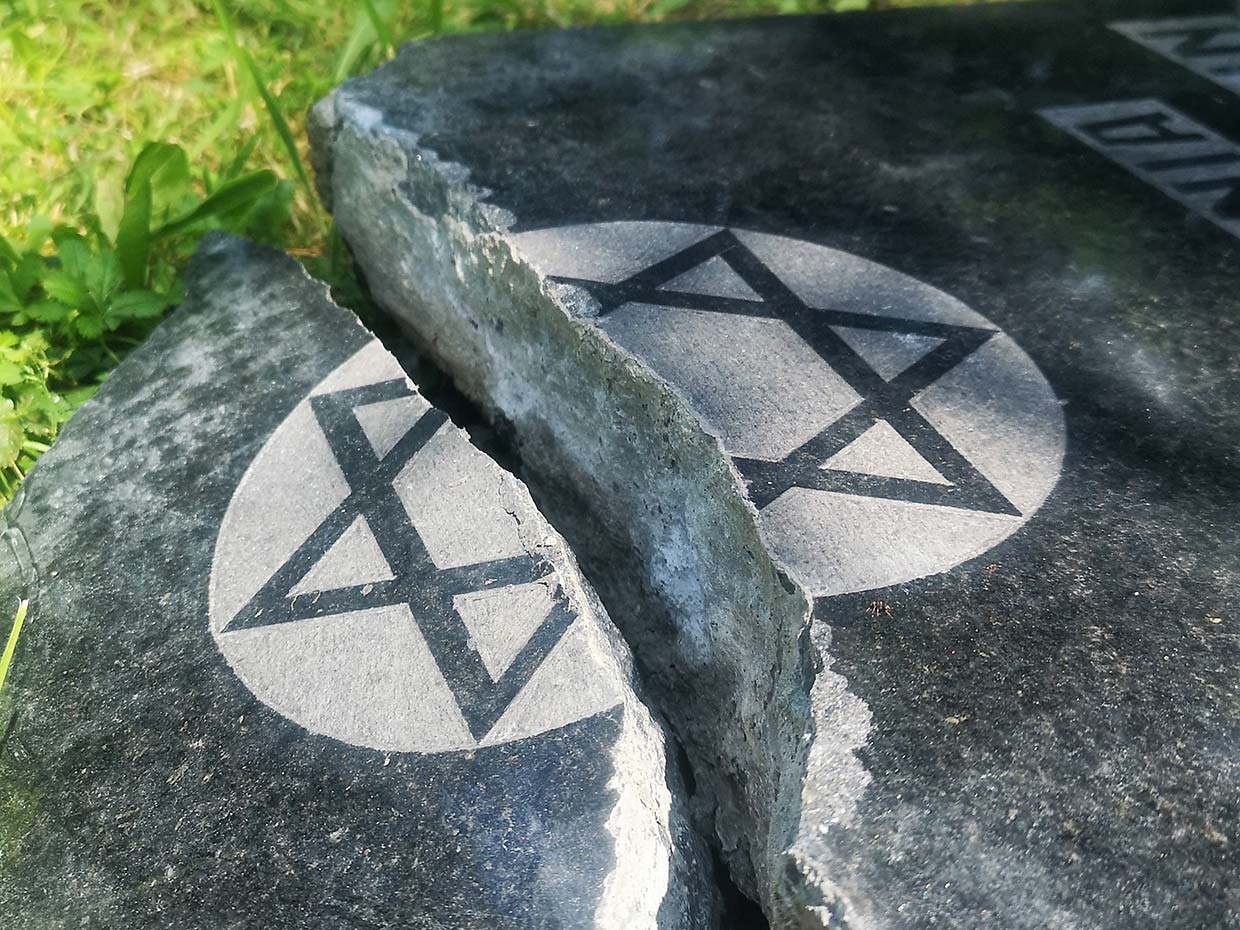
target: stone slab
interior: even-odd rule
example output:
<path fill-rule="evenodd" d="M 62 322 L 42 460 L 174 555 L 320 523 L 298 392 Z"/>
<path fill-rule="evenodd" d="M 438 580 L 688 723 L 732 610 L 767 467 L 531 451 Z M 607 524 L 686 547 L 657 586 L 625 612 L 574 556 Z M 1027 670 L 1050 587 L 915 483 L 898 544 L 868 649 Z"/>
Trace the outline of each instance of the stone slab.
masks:
<path fill-rule="evenodd" d="M 5 604 L 31 597 L 0 770 L 9 800 L 0 879 L 0 927 L 178 928 L 710 928 L 716 905 L 705 854 L 685 825 L 683 792 L 662 731 L 636 695 L 629 654 L 560 538 L 540 516 L 520 482 L 501 470 L 413 386 L 393 357 L 288 257 L 219 236 L 205 244 L 190 267 L 185 304 L 121 365 L 68 426 L 4 513 L 14 558 L 5 557 L 0 582 Z"/>
<path fill-rule="evenodd" d="M 738 882 L 780 927 L 1238 927 L 1240 766 L 1231 747 L 1240 745 L 1240 460 L 1239 101 L 1231 82 L 1240 32 L 1227 4 L 1136 2 L 1037 4 L 444 39 L 407 46 L 390 66 L 343 86 L 316 109 L 315 149 L 321 187 L 377 298 L 514 438 L 539 498 L 554 510 L 608 603 L 638 603 L 625 630 L 695 767 L 698 810 Z"/>

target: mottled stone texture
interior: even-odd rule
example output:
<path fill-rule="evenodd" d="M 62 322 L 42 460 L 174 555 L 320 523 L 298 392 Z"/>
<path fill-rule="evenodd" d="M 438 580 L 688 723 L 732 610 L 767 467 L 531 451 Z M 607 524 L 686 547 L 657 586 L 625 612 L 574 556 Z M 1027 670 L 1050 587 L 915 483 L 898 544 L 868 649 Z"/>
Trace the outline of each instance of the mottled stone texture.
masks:
<path fill-rule="evenodd" d="M 84 406 L 5 512 L 11 549 L 0 577 L 5 604 L 24 593 L 33 605 L 16 666 L 15 719 L 0 753 L 0 779 L 6 799 L 0 878 L 0 926 L 17 930 L 58 927 L 218 928 L 710 928 L 716 903 L 702 852 L 685 827 L 684 796 L 662 732 L 636 695 L 627 651 L 557 535 L 536 512 L 524 487 L 479 453 L 415 392 L 380 345 L 289 258 L 229 238 L 209 238 L 190 268 L 186 301 Z M 333 507 L 386 494 L 401 499 L 366 515 L 318 564 L 312 558 L 290 576 L 301 596 L 246 600 Z M 515 697 L 488 718 L 462 696 L 491 696 L 491 680 L 516 684 Z M 519 649 L 562 628 L 531 630 L 549 609 L 565 631 L 547 656 Z M 430 582 L 446 578 L 484 594 L 444 601 Z M 388 475 L 389 456 L 408 454 L 410 466 Z"/>
<path fill-rule="evenodd" d="M 319 182 L 375 296 L 515 439 L 542 507 L 560 523 L 609 605 L 626 604 L 625 630 L 695 769 L 698 811 L 737 881 L 781 927 L 1219 927 L 1240 925 L 1238 740 L 1240 417 L 1237 240 L 1048 123 L 1039 109 L 1130 98 L 1161 98 L 1221 135 L 1240 140 L 1240 99 L 1106 27 L 1109 19 L 1217 12 L 1213 4 L 1136 2 L 1012 7 L 443 39 L 406 47 L 393 63 L 340 89 L 316 108 L 314 138 Z M 881 265 L 838 288 L 831 312 L 933 324 L 980 360 L 1006 351 L 1010 381 L 974 379 L 973 396 L 932 425 L 969 459 L 968 410 L 977 409 L 973 439 L 1005 438 L 1014 460 L 1034 449 L 1038 481 L 1007 482 L 1002 456 L 977 467 L 993 487 L 987 519 L 1013 519 L 1011 527 L 951 559 L 929 559 L 925 532 L 907 535 L 909 569 L 898 583 L 834 585 L 776 557 L 765 502 L 748 498 L 742 454 L 768 454 L 775 435 L 740 450 L 710 405 L 708 358 L 720 359 L 719 395 L 732 389 L 729 347 L 763 375 L 790 356 L 786 333 L 720 337 L 731 324 L 646 331 L 608 295 L 636 293 L 633 275 L 675 253 L 670 232 L 608 250 L 561 233 L 550 253 L 522 246 L 550 229 L 604 222 L 658 221 L 732 231 L 756 255 L 762 233 L 816 244 Z M 825 293 L 839 282 L 825 258 L 741 282 L 808 332 L 797 274 Z M 870 453 L 835 461 L 836 471 L 868 469 L 865 497 L 898 465 L 928 501 L 938 479 L 915 457 Z M 862 519 L 829 521 L 812 540 L 830 555 L 866 533 L 896 565 L 906 534 Z M 824 423 L 837 410 L 814 377 L 786 395 Z M 714 268 L 678 289 L 735 301 Z M 1010 394 L 1028 422 L 987 419 Z M 898 359 L 872 351 L 870 365 L 898 380 Z M 734 417 L 761 425 L 766 396 Z M 669 352 L 687 345 L 706 354 L 669 363 Z M 556 283 L 553 274 L 630 289 Z M 589 252 L 593 272 L 565 271 Z"/>

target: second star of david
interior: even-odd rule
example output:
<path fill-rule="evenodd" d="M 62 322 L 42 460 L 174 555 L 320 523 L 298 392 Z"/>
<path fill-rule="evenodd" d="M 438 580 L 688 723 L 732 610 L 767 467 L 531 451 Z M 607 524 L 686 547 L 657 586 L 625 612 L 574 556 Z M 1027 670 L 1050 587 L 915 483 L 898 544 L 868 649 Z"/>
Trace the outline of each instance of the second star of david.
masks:
<path fill-rule="evenodd" d="M 560 276 L 552 279 L 586 289 L 600 305 L 600 318 L 629 303 L 778 320 L 784 322 L 806 343 L 862 398 L 850 410 L 779 460 L 734 457 L 735 464 L 747 482 L 753 504 L 762 510 L 791 488 L 830 491 L 1014 516 L 1021 512 L 912 405 L 915 396 L 975 352 L 998 332 L 991 329 L 810 307 L 729 230 L 722 230 L 615 283 Z M 921 480 L 824 469 L 822 464 L 883 419 L 939 473 L 948 485 Z M 835 331 L 834 326 L 937 338 L 940 343 L 889 381 L 885 379 Z M 723 260 L 756 295 L 757 299 L 717 296 L 665 288 L 669 282 L 715 257 Z"/>
<path fill-rule="evenodd" d="M 553 608 L 498 680 L 492 680 L 453 602 L 457 596 L 546 579 L 552 570 L 546 562 L 525 556 L 488 561 L 445 569 L 438 568 L 410 520 L 394 485 L 396 477 L 448 419 L 440 410 L 428 409 L 385 455 L 377 455 L 353 411 L 357 408 L 414 394 L 404 380 L 393 380 L 311 397 L 312 410 L 351 491 L 223 629 L 228 632 L 345 615 L 381 607 L 407 606 L 476 740 L 488 733 L 569 628 L 574 616 L 557 586 Z M 322 591 L 290 593 L 360 516 L 365 519 L 393 576 L 386 580 Z"/>

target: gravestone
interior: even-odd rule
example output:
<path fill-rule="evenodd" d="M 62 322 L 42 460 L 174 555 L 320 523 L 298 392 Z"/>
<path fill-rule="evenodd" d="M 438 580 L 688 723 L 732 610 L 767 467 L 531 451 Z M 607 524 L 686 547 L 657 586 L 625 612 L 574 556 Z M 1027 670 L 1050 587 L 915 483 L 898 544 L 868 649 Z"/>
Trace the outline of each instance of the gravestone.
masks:
<path fill-rule="evenodd" d="M 283 928 L 710 928 L 716 905 L 706 861 L 684 820 L 684 795 L 662 731 L 635 693 L 629 654 L 560 539 L 538 513 L 521 483 L 491 462 L 411 384 L 392 355 L 286 256 L 223 236 L 207 240 L 190 269 L 185 302 L 81 409 L 5 511 L 9 548 L 0 577 L 6 603 L 31 598 L 0 771 L 8 806 L 0 885 L 0 927 Z"/>
<path fill-rule="evenodd" d="M 376 298 L 513 439 L 536 498 L 563 530 L 608 604 L 625 604 L 624 632 L 694 766 L 694 811 L 737 883 L 779 927 L 1240 927 L 1240 690 L 1235 673 L 1240 654 L 1240 241 L 1240 23 L 1222 2 L 1039 4 L 450 38 L 412 44 L 376 73 L 345 84 L 316 108 L 312 135 L 320 186 Z"/>

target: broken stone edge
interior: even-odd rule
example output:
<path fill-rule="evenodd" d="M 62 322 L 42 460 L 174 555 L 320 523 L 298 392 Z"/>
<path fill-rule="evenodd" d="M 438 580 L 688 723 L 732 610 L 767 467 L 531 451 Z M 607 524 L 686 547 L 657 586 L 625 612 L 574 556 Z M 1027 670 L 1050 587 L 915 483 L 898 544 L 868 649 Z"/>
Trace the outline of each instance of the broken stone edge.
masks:
<path fill-rule="evenodd" d="M 631 652 L 565 542 L 539 512 L 525 484 L 492 460 L 487 460 L 501 477 L 497 490 L 516 520 L 535 523 L 517 533 L 528 555 L 551 564 L 570 607 L 588 632 L 587 641 L 601 669 L 614 676 L 621 694 L 621 730 L 611 756 L 615 768 L 608 785 L 615 801 L 606 825 L 615 840 L 615 866 L 599 896 L 594 926 L 695 930 L 716 925 L 719 904 L 711 894 L 709 854 L 693 830 L 683 799 L 685 793 L 670 739 L 642 695 Z M 290 305 L 278 312 L 293 312 L 317 303 L 316 312 L 338 315 L 341 328 L 350 327 L 375 340 L 353 313 L 332 301 L 329 286 L 311 277 L 298 262 L 281 252 L 228 234 L 210 233 L 204 238 L 187 269 L 184 301 L 174 313 L 227 313 L 233 293 L 259 293 L 275 275 L 286 275 L 279 297 Z M 0 566 L 0 590 L 31 599 L 24 640 L 46 636 L 42 629 L 55 625 L 55 616 L 44 617 L 37 609 L 41 589 L 54 581 L 39 575 L 18 520 L 26 489 L 39 480 L 37 464 L 17 496 L 0 513 L 0 532 L 8 546 Z M 650 884 L 651 862 L 667 863 L 667 885 Z M 12 677 L 14 706 L 21 708 L 23 674 Z M 66 426 L 70 441 L 62 445 L 71 456 L 78 451 L 73 423 Z M 47 469 L 59 456 L 57 444 L 38 463 Z M 106 398 L 92 398 L 84 407 L 100 406 Z M 405 383 L 421 398 L 420 389 L 406 376 Z M 253 279 L 237 278 L 240 264 Z M 157 350 L 143 345 L 134 354 Z M 62 531 L 73 529 L 61 521 Z"/>
<path fill-rule="evenodd" d="M 589 632 L 588 642 L 600 664 L 617 681 L 623 694 L 621 732 L 612 756 L 615 769 L 608 787 L 616 796 L 607 825 L 615 840 L 616 864 L 600 896 L 593 923 L 600 927 L 643 927 L 693 930 L 713 925 L 719 905 L 709 893 L 709 854 L 694 832 L 681 799 L 686 796 L 670 739 L 644 696 L 631 651 L 565 541 L 540 513 L 523 481 L 489 458 L 487 464 L 501 476 L 499 496 L 518 522 L 533 520 L 535 527 L 520 526 L 519 538 L 528 555 L 550 562 L 572 610 Z M 342 326 L 349 325 L 375 339 L 352 312 L 334 303 L 328 285 L 311 277 L 299 263 L 284 254 L 231 237 L 219 238 L 277 259 L 317 292 L 325 308 L 340 315 Z M 649 884 L 650 862 L 660 860 L 667 863 L 667 884 L 662 888 Z M 421 390 L 407 375 L 404 382 L 421 398 Z M 449 428 L 465 432 L 453 422 Z"/>
<path fill-rule="evenodd" d="M 612 757 L 616 767 L 608 787 L 615 793 L 615 803 L 607 823 L 615 841 L 616 863 L 601 894 L 593 922 L 600 927 L 696 928 L 709 925 L 718 903 L 701 900 L 709 861 L 678 799 L 685 797 L 669 738 L 642 696 L 632 654 L 562 536 L 541 516 L 524 482 L 489 458 L 489 466 L 502 475 L 498 495 L 519 523 L 532 518 L 536 527 L 521 526 L 518 535 L 528 556 L 550 562 L 573 612 L 590 632 L 589 642 L 600 664 L 622 687 L 622 728 Z M 351 326 L 375 339 L 352 312 L 334 303 L 328 285 L 310 276 L 300 264 L 284 254 L 234 237 L 216 236 L 201 245 L 189 274 L 190 292 L 209 289 L 209 275 L 198 285 L 195 272 L 213 254 L 238 249 L 262 253 L 278 261 L 314 291 L 323 308 L 341 316 L 341 326 Z M 649 864 L 660 859 L 667 861 L 669 883 L 662 889 L 649 884 Z M 425 401 L 419 387 L 406 375 L 405 384 Z"/>
<path fill-rule="evenodd" d="M 511 432 L 544 502 L 563 497 L 558 513 L 586 564 L 615 567 L 593 575 L 613 606 L 629 597 L 623 631 L 648 675 L 647 684 L 685 747 L 700 791 L 695 813 L 711 832 L 740 890 L 759 901 L 776 927 L 844 927 L 865 912 L 830 875 L 827 832 L 851 824 L 869 777 L 857 755 L 869 731 L 870 711 L 830 666 L 830 629 L 811 625 L 811 599 L 769 548 L 738 473 L 715 436 L 680 393 L 589 321 L 597 309 L 588 294 L 555 286 L 530 265 L 507 235 L 517 217 L 487 201 L 491 193 L 470 183 L 469 169 L 445 159 L 361 98 L 400 93 L 394 65 L 346 84 L 315 106 L 308 124 L 319 189 L 377 300 L 454 380 L 457 387 Z M 587 552 L 594 537 L 607 540 Z"/>

